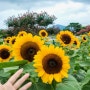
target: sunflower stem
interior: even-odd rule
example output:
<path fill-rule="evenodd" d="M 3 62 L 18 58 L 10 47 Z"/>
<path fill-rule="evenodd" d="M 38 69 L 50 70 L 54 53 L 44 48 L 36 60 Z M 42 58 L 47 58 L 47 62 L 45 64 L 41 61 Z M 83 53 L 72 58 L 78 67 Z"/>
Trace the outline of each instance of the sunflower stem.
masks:
<path fill-rule="evenodd" d="M 54 80 L 51 85 L 51 90 L 56 90 L 56 82 Z"/>
<path fill-rule="evenodd" d="M 51 90 L 55 90 L 52 84 L 51 85 Z"/>
<path fill-rule="evenodd" d="M 52 41 L 53 45 L 55 45 L 55 41 L 54 40 Z"/>

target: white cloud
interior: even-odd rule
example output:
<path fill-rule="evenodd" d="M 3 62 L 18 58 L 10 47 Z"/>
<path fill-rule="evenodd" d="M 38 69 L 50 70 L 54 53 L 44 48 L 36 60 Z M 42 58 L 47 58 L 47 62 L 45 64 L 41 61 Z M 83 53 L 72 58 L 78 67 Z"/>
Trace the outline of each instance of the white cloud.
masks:
<path fill-rule="evenodd" d="M 16 16 L 17 18 L 18 14 L 22 14 L 26 12 L 28 10 L 16 10 L 10 9 L 12 10 L 8 10 L 2 11 L 0 13 L 0 18 L 1 16 L 0 21 L 0 28 L 7 28 L 6 24 L 5 23 L 5 19 L 6 21 L 9 17 L 13 16 Z"/>
<path fill-rule="evenodd" d="M 55 22 L 55 23 L 64 24 L 62 25 L 67 25 L 71 22 L 78 22 L 82 24 L 82 25 L 86 25 L 89 24 L 90 20 L 89 18 L 88 20 L 90 13 L 90 9 L 88 5 L 85 6 L 83 3 L 73 2 L 70 1 L 66 3 L 61 2 L 63 3 L 58 3 L 50 7 L 46 7 L 45 9 L 45 7 L 37 9 L 37 12 L 43 11 L 43 10 L 52 15 L 54 15 L 58 18 L 57 19 Z"/>
<path fill-rule="evenodd" d="M 68 2 L 58 2 L 49 6 L 48 7 L 43 4 L 43 7 L 33 6 L 29 9 L 24 10 L 23 8 L 22 10 L 20 9 L 21 7 L 18 9 L 17 8 L 13 9 L 8 9 L 1 12 L 0 13 L 1 20 L 0 21 L 0 28 L 1 28 L 5 27 L 4 23 L 4 19 L 5 21 L 9 16 L 13 16 L 13 15 L 17 16 L 19 14 L 27 12 L 27 10 L 30 10 L 31 11 L 40 13 L 41 11 L 45 11 L 49 14 L 51 15 L 55 15 L 57 18 L 58 19 L 54 22 L 56 23 L 64 25 L 67 25 L 71 22 L 78 22 L 83 25 L 89 25 L 90 23 L 89 14 L 90 16 L 90 9 L 89 5 L 85 5 L 84 3 L 74 2 L 73 2 L 69 0 Z"/>

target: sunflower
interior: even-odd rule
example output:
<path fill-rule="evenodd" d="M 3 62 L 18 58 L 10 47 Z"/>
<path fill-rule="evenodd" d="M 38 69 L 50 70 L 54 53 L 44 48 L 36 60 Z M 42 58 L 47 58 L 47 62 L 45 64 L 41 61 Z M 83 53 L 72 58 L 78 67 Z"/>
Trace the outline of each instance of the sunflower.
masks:
<path fill-rule="evenodd" d="M 39 33 L 39 35 L 43 38 L 47 37 L 48 35 L 47 31 L 43 29 L 44 30 L 40 30 Z"/>
<path fill-rule="evenodd" d="M 61 82 L 64 77 L 68 77 L 68 70 L 70 69 L 69 58 L 70 57 L 66 56 L 64 50 L 61 49 L 63 48 L 55 47 L 52 45 L 48 46 L 50 47 L 44 46 L 42 47 L 40 51 L 38 51 L 37 55 L 35 55 L 34 59 L 34 63 L 33 67 L 34 66 L 36 70 L 35 70 L 38 74 L 39 78 L 40 76 L 41 78 L 44 83 L 48 83 L 51 84 L 53 80 L 58 81 L 56 82 Z"/>
<path fill-rule="evenodd" d="M 87 34 L 86 36 L 85 34 L 81 36 L 82 40 L 82 41 L 86 42 L 87 40 Z"/>
<path fill-rule="evenodd" d="M 80 42 L 78 38 L 76 37 L 75 37 L 73 45 L 71 45 L 71 49 L 78 49 L 80 46 Z"/>
<path fill-rule="evenodd" d="M 0 62 L 8 62 L 12 57 L 11 50 L 10 46 L 4 45 L 0 45 Z"/>
<path fill-rule="evenodd" d="M 37 55 L 37 51 L 39 51 L 41 47 L 44 43 L 39 36 L 32 36 L 32 34 L 26 34 L 28 35 L 24 35 L 23 37 L 17 37 L 15 44 L 13 46 L 13 55 L 15 58 L 15 60 L 27 60 L 31 62 L 32 60 L 33 62 L 33 58 L 36 53 Z"/>
<path fill-rule="evenodd" d="M 11 37 L 8 37 L 4 39 L 4 42 L 5 44 L 9 44 L 10 42 Z"/>
<path fill-rule="evenodd" d="M 14 44 L 16 40 L 16 36 L 12 36 L 10 40 L 10 44 L 13 45 Z"/>
<path fill-rule="evenodd" d="M 60 32 L 57 37 L 57 38 L 60 42 L 62 45 L 63 46 L 65 46 L 73 44 L 75 36 L 73 35 L 74 34 L 69 31 L 60 31 Z"/>
<path fill-rule="evenodd" d="M 89 35 L 87 36 L 90 36 L 90 32 L 86 33 Z"/>
<path fill-rule="evenodd" d="M 20 31 L 17 36 L 20 37 L 28 34 L 26 33 L 28 32 L 23 31 Z"/>
<path fill-rule="evenodd" d="M 57 33 L 56 36 L 56 41 L 59 42 L 60 33 Z"/>

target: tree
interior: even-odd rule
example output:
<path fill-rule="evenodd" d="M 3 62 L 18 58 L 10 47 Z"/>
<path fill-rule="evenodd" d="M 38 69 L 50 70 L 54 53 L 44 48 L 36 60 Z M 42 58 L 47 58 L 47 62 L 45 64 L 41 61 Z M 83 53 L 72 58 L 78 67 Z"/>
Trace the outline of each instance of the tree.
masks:
<path fill-rule="evenodd" d="M 66 27 L 65 29 L 67 29 L 71 31 L 76 33 L 77 32 L 81 30 L 82 26 L 81 24 L 77 23 L 71 23 L 67 26 Z"/>
<path fill-rule="evenodd" d="M 47 28 L 47 33 L 48 31 L 49 35 L 54 35 L 60 32 L 60 28 L 56 27 L 52 26 L 54 27 L 51 27 Z"/>
<path fill-rule="evenodd" d="M 45 12 L 38 13 L 34 12 L 27 12 L 22 15 L 18 15 L 18 17 L 13 16 L 8 18 L 6 21 L 6 25 L 10 28 L 11 28 L 11 26 L 14 31 L 15 34 L 15 31 L 26 30 L 28 32 L 37 33 L 38 31 L 38 29 L 43 28 L 41 27 L 46 28 L 49 24 L 53 24 L 53 23 L 56 18 L 53 14 L 52 16 L 49 15 Z"/>

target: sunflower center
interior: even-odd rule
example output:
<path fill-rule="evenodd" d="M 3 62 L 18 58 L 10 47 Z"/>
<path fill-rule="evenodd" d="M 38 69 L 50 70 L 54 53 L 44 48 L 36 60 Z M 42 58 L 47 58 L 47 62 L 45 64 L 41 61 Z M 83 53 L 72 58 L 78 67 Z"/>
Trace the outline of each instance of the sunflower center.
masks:
<path fill-rule="evenodd" d="M 20 34 L 20 36 L 23 36 L 23 34 Z"/>
<path fill-rule="evenodd" d="M 33 61 L 34 55 L 38 53 L 37 52 L 39 49 L 38 45 L 34 42 L 27 42 L 25 43 L 21 46 L 20 53 L 23 59 L 30 61 L 30 62 Z"/>
<path fill-rule="evenodd" d="M 78 42 L 74 41 L 74 44 L 77 45 L 77 43 Z"/>
<path fill-rule="evenodd" d="M 62 35 L 61 39 L 65 44 L 69 44 L 71 41 L 71 37 L 69 35 L 65 34 L 63 35 Z"/>
<path fill-rule="evenodd" d="M 7 59 L 10 55 L 9 51 L 6 49 L 1 49 L 0 52 L 0 57 L 3 59 Z"/>
<path fill-rule="evenodd" d="M 12 42 L 13 45 L 15 43 L 15 39 L 13 39 Z"/>
<path fill-rule="evenodd" d="M 59 73 L 62 68 L 62 62 L 60 57 L 54 54 L 49 54 L 44 57 L 42 62 L 43 66 L 44 69 L 46 73 L 51 74 Z"/>
<path fill-rule="evenodd" d="M 85 39 L 87 38 L 83 37 L 84 40 L 87 40 Z"/>
<path fill-rule="evenodd" d="M 48 65 L 53 68 L 54 67 L 58 64 L 57 63 L 54 59 L 52 59 L 48 61 Z"/>
<path fill-rule="evenodd" d="M 44 32 L 41 33 L 42 36 L 46 36 L 46 33 Z"/>
<path fill-rule="evenodd" d="M 36 52 L 35 48 L 31 47 L 27 49 L 27 51 L 28 55 L 34 55 Z"/>
<path fill-rule="evenodd" d="M 9 43 L 9 40 L 5 41 L 8 43 Z"/>

